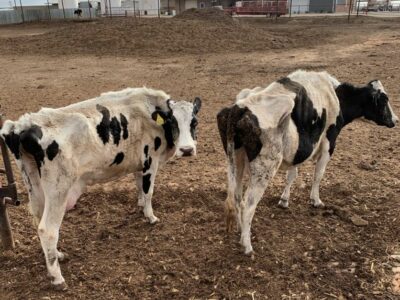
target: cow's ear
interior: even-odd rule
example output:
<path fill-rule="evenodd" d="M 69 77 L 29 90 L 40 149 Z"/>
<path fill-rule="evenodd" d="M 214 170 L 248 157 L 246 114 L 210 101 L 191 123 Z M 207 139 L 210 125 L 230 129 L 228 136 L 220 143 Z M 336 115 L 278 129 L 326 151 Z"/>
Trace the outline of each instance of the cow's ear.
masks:
<path fill-rule="evenodd" d="M 161 110 L 157 110 L 152 113 L 152 118 L 157 124 L 157 125 L 161 126 L 165 124 L 167 119 L 167 118 L 166 114 L 162 111 Z"/>
<path fill-rule="evenodd" d="M 197 114 L 200 110 L 201 108 L 201 104 L 202 102 L 200 98 L 198 97 L 196 97 L 193 102 L 193 112 L 196 116 Z"/>

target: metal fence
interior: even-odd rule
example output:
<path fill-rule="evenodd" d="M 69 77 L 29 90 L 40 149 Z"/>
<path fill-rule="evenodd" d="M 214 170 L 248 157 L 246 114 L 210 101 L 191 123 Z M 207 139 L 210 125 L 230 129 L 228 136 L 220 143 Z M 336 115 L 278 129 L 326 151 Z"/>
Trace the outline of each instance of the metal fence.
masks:
<path fill-rule="evenodd" d="M 11 10 L 0 10 L 0 24 L 14 24 L 26 22 L 43 21 L 55 20 L 70 19 L 86 19 L 95 18 L 99 16 L 99 11 L 94 8 L 80 8 L 81 12 L 80 16 L 74 13 L 77 9 L 55 9 L 46 7 L 30 8 L 21 7 Z"/>

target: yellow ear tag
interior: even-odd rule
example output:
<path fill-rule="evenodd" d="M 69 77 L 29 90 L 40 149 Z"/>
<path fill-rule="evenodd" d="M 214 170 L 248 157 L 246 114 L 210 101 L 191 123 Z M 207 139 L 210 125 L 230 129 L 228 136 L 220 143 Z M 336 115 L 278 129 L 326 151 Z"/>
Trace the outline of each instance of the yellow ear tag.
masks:
<path fill-rule="evenodd" d="M 157 113 L 157 117 L 156 121 L 157 125 L 158 125 L 162 126 L 165 122 L 163 118 L 158 114 Z"/>

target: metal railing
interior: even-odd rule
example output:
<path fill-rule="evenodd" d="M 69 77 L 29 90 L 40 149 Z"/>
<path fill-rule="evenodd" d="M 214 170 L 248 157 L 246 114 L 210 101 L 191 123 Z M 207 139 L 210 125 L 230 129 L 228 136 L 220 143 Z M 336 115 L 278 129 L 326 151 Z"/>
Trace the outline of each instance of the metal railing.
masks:
<path fill-rule="evenodd" d="M 0 176 L 5 175 L 7 180 L 7 185 L 2 187 L 1 177 L 0 180 L 0 238 L 3 250 L 9 250 L 15 247 L 8 215 L 7 210 L 7 205 L 13 205 L 18 206 L 21 202 L 18 200 L 16 186 L 12 170 L 7 148 L 3 140 L 0 137 L 0 149 L 3 159 L 4 169 L 0 169 Z M 0 114 L 0 130 L 3 122 Z"/>

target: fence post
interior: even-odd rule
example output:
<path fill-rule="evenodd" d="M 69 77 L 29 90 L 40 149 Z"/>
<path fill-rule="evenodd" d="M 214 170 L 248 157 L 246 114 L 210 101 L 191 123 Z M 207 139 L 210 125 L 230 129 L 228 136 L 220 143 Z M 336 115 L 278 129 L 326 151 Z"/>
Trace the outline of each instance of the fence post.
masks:
<path fill-rule="evenodd" d="M 359 16 L 360 2 L 362 0 L 358 0 L 357 13 L 357 18 Z"/>
<path fill-rule="evenodd" d="M 290 0 L 289 13 L 289 18 L 291 18 L 292 12 L 292 0 Z"/>
<path fill-rule="evenodd" d="M 157 0 L 158 10 L 158 18 L 160 18 L 160 0 Z"/>
<path fill-rule="evenodd" d="M 47 4 L 49 16 L 49 20 L 51 20 L 51 14 L 49 0 L 47 0 Z"/>
<path fill-rule="evenodd" d="M 133 6 L 134 14 L 134 18 L 136 18 L 136 14 L 135 3 L 137 1 L 133 0 Z"/>
<path fill-rule="evenodd" d="M 8 185 L 5 189 L 5 193 L 0 197 L 0 236 L 4 251 L 5 250 L 10 250 L 15 247 L 10 224 L 6 207 L 8 201 L 14 201 L 15 205 L 19 205 L 16 192 L 14 178 L 12 173 L 11 166 L 7 150 L 3 140 L 0 139 L 0 150 L 2 154 L 3 158 L 4 167 L 5 167 L 4 173 L 6 174 Z M 0 191 L 2 188 L 1 181 L 0 183 Z M 0 115 L 0 128 L 1 126 L 1 117 Z"/>
<path fill-rule="evenodd" d="M 110 18 L 112 18 L 112 13 L 111 0 L 109 0 L 109 8 Z"/>
<path fill-rule="evenodd" d="M 91 9 L 92 5 L 91 6 L 90 0 L 88 0 L 89 15 L 90 19 L 92 19 Z"/>
<path fill-rule="evenodd" d="M 23 9 L 22 2 L 22 0 L 20 0 L 20 4 L 21 12 L 22 21 L 24 24 L 25 21 Z"/>
<path fill-rule="evenodd" d="M 63 14 L 64 20 L 66 18 L 65 14 L 64 1 L 62 0 L 62 4 Z"/>
<path fill-rule="evenodd" d="M 352 5 L 352 0 L 350 0 L 349 8 L 348 15 L 348 24 L 350 22 L 350 18 Z"/>

